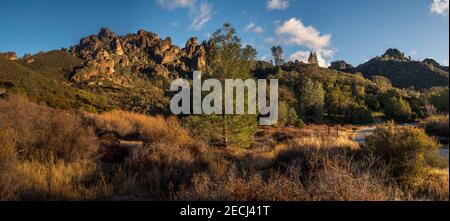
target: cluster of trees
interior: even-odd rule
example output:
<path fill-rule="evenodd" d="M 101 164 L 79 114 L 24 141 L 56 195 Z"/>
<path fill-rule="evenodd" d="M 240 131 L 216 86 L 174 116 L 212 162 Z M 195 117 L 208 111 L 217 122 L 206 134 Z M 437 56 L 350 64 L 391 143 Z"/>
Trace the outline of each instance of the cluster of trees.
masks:
<path fill-rule="evenodd" d="M 292 92 L 282 94 L 281 99 L 285 101 L 295 110 L 298 117 L 305 122 L 321 122 L 324 116 L 334 120 L 340 119 L 348 123 L 363 124 L 373 122 L 373 112 L 383 113 L 387 119 L 399 122 L 407 122 L 438 113 L 448 113 L 448 87 L 438 87 L 419 92 L 413 89 L 401 89 L 395 88 L 389 79 L 380 75 L 375 75 L 369 80 L 359 73 L 350 74 L 322 68 L 315 65 L 317 59 L 315 54 L 311 52 L 308 64 L 301 62 L 275 63 L 279 67 L 274 70 L 269 63 L 258 64 L 253 72 L 256 77 L 265 76 L 279 79 L 284 90 Z M 282 61 L 281 57 L 283 50 L 281 46 L 272 47 L 273 56 L 275 61 Z"/>
<path fill-rule="evenodd" d="M 425 93 L 420 93 L 413 90 L 398 89 L 392 86 L 391 81 L 385 77 L 376 75 L 370 80 L 366 79 L 361 73 L 350 74 L 322 68 L 317 65 L 317 55 L 312 52 L 308 64 L 301 62 L 285 62 L 282 46 L 272 46 L 273 63 L 255 60 L 256 52 L 251 46 L 243 47 L 232 26 L 226 23 L 223 28 L 217 31 L 210 40 L 216 46 L 208 52 L 208 62 L 207 75 L 222 80 L 226 78 L 236 79 L 258 78 L 275 78 L 280 80 L 279 126 L 291 125 L 302 126 L 305 122 L 309 123 L 322 122 L 326 120 L 337 120 L 355 124 L 364 124 L 373 122 L 373 112 L 384 113 L 386 118 L 400 122 L 408 122 L 430 114 L 428 110 L 430 105 L 442 112 L 448 112 L 448 102 L 443 100 L 448 97 L 448 90 L 435 88 Z M 201 117 L 207 124 L 206 129 L 216 128 L 214 141 L 225 145 L 238 142 L 250 143 L 241 139 L 256 129 L 257 117 L 244 115 L 242 116 L 209 116 Z M 188 117 L 191 121 L 196 117 Z M 204 127 L 196 125 L 196 129 Z M 195 120 L 197 125 L 201 120 Z"/>

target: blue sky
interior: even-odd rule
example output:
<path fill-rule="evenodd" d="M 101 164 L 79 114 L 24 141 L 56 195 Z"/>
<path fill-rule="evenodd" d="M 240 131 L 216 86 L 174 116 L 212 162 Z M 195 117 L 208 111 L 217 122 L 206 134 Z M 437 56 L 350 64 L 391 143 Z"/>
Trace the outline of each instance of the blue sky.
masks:
<path fill-rule="evenodd" d="M 20 55 L 68 47 L 77 43 L 81 37 L 96 33 L 102 27 L 108 27 L 118 34 L 134 33 L 141 28 L 152 31 L 163 37 L 171 36 L 177 45 L 183 46 L 189 37 L 198 36 L 200 40 L 204 40 L 225 22 L 232 22 L 244 44 L 250 44 L 257 49 L 259 59 L 270 59 L 270 46 L 277 44 L 282 45 L 285 50 L 285 58 L 303 60 L 310 50 L 318 51 L 324 66 L 332 60 L 342 59 L 354 65 L 362 63 L 368 59 L 384 53 L 387 48 L 397 48 L 416 59 L 431 57 L 448 66 L 449 56 L 449 31 L 448 0 L 270 0 L 135 0 L 125 1 L 103 0 L 80 0 L 76 1 L 62 0 L 0 0 L 0 51 L 15 51 Z"/>

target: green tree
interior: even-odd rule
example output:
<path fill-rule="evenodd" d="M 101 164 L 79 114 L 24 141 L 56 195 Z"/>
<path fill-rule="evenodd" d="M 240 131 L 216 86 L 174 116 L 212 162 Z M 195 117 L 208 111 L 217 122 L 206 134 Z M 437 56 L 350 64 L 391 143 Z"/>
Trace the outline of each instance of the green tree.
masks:
<path fill-rule="evenodd" d="M 311 52 L 308 59 L 308 63 L 310 64 L 317 65 L 319 64 L 318 57 L 316 52 Z"/>
<path fill-rule="evenodd" d="M 245 80 L 250 78 L 250 66 L 255 59 L 256 51 L 248 46 L 242 49 L 241 40 L 235 34 L 235 30 L 229 23 L 225 23 L 222 28 L 213 33 L 209 41 L 211 47 L 207 53 L 207 66 L 205 75 L 205 79 L 210 78 L 214 78 L 220 80 L 224 91 L 225 79 L 241 79 Z M 246 147 L 250 146 L 253 134 L 257 129 L 257 116 L 248 114 L 240 115 L 225 115 L 224 110 L 222 115 L 209 115 L 191 116 L 186 121 L 198 135 L 204 137 L 214 144 L 226 147 L 230 144 Z M 225 99 L 223 95 L 222 109 L 225 110 L 224 105 Z"/>
<path fill-rule="evenodd" d="M 345 117 L 345 121 L 349 123 L 358 124 L 364 124 L 371 123 L 373 122 L 372 113 L 368 108 L 362 105 L 357 104 L 353 104 L 346 110 Z"/>
<path fill-rule="evenodd" d="M 442 87 L 438 88 L 431 88 L 427 94 L 427 98 L 428 102 L 434 106 L 440 112 L 444 113 L 448 113 L 449 111 L 449 88 L 447 87 Z"/>
<path fill-rule="evenodd" d="M 413 113 L 410 104 L 405 100 L 402 98 L 392 97 L 385 103 L 384 112 L 387 118 L 392 119 L 399 122 L 404 122 L 410 120 L 413 115 Z"/>
<path fill-rule="evenodd" d="M 287 102 L 281 101 L 279 104 L 279 113 L 278 126 L 295 125 L 296 127 L 299 123 L 299 119 L 296 111 L 295 108 L 290 106 Z"/>
<path fill-rule="evenodd" d="M 299 100 L 300 106 L 300 113 L 305 119 L 310 118 L 315 121 L 319 121 L 323 118 L 325 101 L 324 102 L 325 92 L 323 88 L 323 84 L 319 82 L 315 82 L 308 78 L 304 78 L 301 84 L 300 91 L 300 96 Z"/>
<path fill-rule="evenodd" d="M 274 46 L 271 48 L 273 59 L 274 57 L 275 66 L 280 66 L 284 64 L 283 54 L 284 54 L 283 48 L 280 46 Z"/>
<path fill-rule="evenodd" d="M 347 108 L 350 104 L 354 103 L 353 99 L 351 98 L 353 97 L 349 87 L 340 87 L 342 86 L 331 84 L 327 89 L 327 91 L 325 99 L 326 108 L 328 115 L 344 115 Z"/>

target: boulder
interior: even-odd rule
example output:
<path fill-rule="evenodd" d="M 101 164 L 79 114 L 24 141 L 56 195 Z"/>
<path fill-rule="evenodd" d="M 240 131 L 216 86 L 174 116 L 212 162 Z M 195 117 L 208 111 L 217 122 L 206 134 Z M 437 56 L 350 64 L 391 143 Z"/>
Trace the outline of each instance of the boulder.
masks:
<path fill-rule="evenodd" d="M 335 61 L 331 63 L 330 69 L 334 70 L 343 71 L 353 68 L 354 67 L 350 64 L 349 64 L 342 60 L 337 60 L 339 61 Z"/>
<path fill-rule="evenodd" d="M 16 52 L 3 52 L 5 53 L 0 53 L 0 58 L 3 58 L 9 60 L 18 60 L 18 56 L 17 56 Z"/>

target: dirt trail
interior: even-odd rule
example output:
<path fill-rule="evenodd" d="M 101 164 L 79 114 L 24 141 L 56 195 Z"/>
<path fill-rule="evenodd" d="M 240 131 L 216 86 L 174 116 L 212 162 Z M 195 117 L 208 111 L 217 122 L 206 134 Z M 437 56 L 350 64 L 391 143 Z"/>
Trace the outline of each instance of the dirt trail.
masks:
<path fill-rule="evenodd" d="M 359 143 L 364 144 L 366 141 L 366 137 L 372 134 L 376 128 L 375 126 L 371 126 L 373 127 L 368 127 L 360 129 L 355 132 L 355 136 L 354 140 Z"/>

